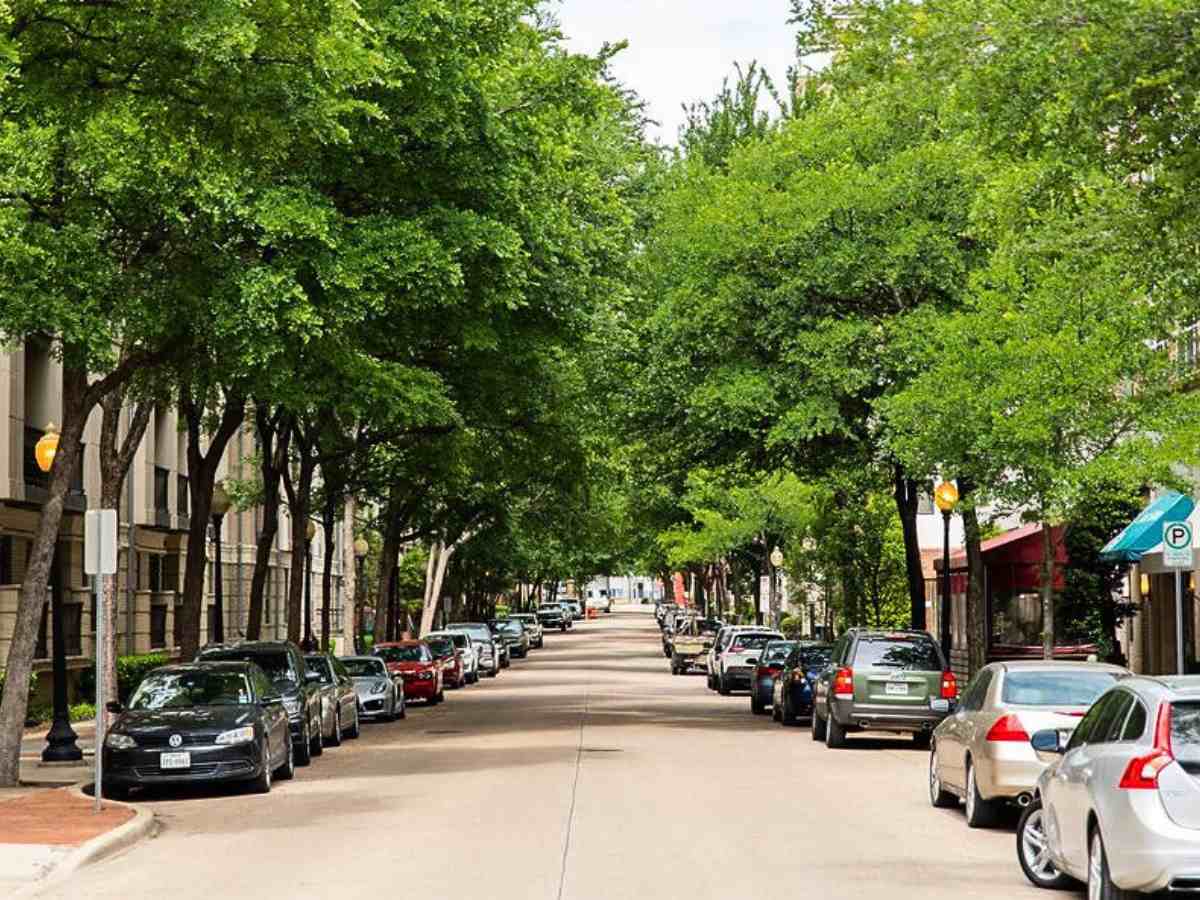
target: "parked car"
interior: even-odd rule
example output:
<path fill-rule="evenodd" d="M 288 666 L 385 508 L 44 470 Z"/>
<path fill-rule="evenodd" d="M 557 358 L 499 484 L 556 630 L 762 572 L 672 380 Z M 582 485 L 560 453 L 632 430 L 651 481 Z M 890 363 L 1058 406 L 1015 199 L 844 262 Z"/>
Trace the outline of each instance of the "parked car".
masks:
<path fill-rule="evenodd" d="M 1018 826 L 1017 853 L 1020 865 L 1032 884 L 1045 888 L 1065 888 L 1075 879 L 1087 883 L 1089 899 L 1119 900 L 1166 889 L 1173 895 L 1200 892 L 1200 676 L 1135 677 L 1121 681 L 1100 697 L 1069 735 L 1061 728 L 1035 731 L 1030 742 L 1047 766 L 1038 781 L 1033 802 L 1025 809 Z"/>
<path fill-rule="evenodd" d="M 816 681 L 812 733 L 813 740 L 824 740 L 829 748 L 843 748 L 848 733 L 869 730 L 911 734 L 918 745 L 928 746 L 933 729 L 952 711 L 958 693 L 955 674 L 948 669 L 939 647 L 928 633 L 911 631 L 886 631 L 852 628 L 835 641 L 829 666 L 821 672 Z"/>
<path fill-rule="evenodd" d="M 715 675 L 719 693 L 726 697 L 734 690 L 751 690 L 753 678 L 763 650 L 770 641 L 783 639 L 782 633 L 774 630 L 746 629 L 734 633 L 725 648 L 716 658 L 717 669 Z"/>
<path fill-rule="evenodd" d="M 751 712 L 757 715 L 763 715 L 772 707 L 774 700 L 774 685 L 777 677 L 781 674 L 783 666 L 791 651 L 796 645 L 796 640 L 769 640 L 760 654 L 752 679 L 751 690 Z"/>
<path fill-rule="evenodd" d="M 813 642 L 798 642 L 788 654 L 780 674 L 775 678 L 772 711 L 773 718 L 785 726 L 794 725 L 798 719 L 811 717 L 813 708 L 814 685 L 820 673 L 830 663 L 832 644 Z"/>
<path fill-rule="evenodd" d="M 668 601 L 661 599 L 656 602 L 654 612 L 656 621 L 660 627 L 663 627 L 667 614 L 677 607 L 674 601 Z"/>
<path fill-rule="evenodd" d="M 966 823 L 972 828 L 992 826 L 1006 801 L 1027 805 L 1045 765 L 1030 746 L 1030 735 L 1045 728 L 1072 729 L 1100 695 L 1130 673 L 1122 667 L 1082 662 L 1029 661 L 992 663 L 981 669 L 963 692 L 955 713 L 944 719 L 934 731 L 929 763 L 930 798 L 934 806 L 957 806 L 960 797 L 966 801 Z"/>
<path fill-rule="evenodd" d="M 203 649 L 197 657 L 197 661 L 241 660 L 255 663 L 263 670 L 281 696 L 289 718 L 292 739 L 295 746 L 294 758 L 297 765 L 308 765 L 313 757 L 323 753 L 323 731 L 321 721 L 321 702 L 319 676 L 308 673 L 301 650 L 294 642 L 278 640 L 245 641 Z"/>
<path fill-rule="evenodd" d="M 389 671 L 400 674 L 403 680 L 405 700 L 424 699 L 432 706 L 444 701 L 443 666 L 434 656 L 429 646 L 422 640 L 405 640 L 375 644 L 372 653 L 383 659 Z"/>
<path fill-rule="evenodd" d="M 724 625 L 717 633 L 711 646 L 706 654 L 705 664 L 708 675 L 707 680 L 709 689 L 717 691 L 719 687 L 717 674 L 719 670 L 719 656 L 727 649 L 736 633 L 748 630 L 756 630 L 759 626 L 735 625 Z"/>
<path fill-rule="evenodd" d="M 475 646 L 481 672 L 489 677 L 496 677 L 501 669 L 509 666 L 507 644 L 502 641 L 497 641 L 491 630 L 486 623 L 454 623 L 446 626 L 443 630 L 466 633 L 471 639 Z"/>
<path fill-rule="evenodd" d="M 544 647 L 544 630 L 538 619 L 537 615 L 532 613 L 515 613 L 510 615 L 510 619 L 521 622 L 525 630 L 529 636 L 530 647 L 534 649 L 540 649 Z"/>
<path fill-rule="evenodd" d="M 595 610 L 599 612 L 611 613 L 612 603 L 611 597 L 607 596 L 589 597 L 586 602 L 586 608 Z"/>
<path fill-rule="evenodd" d="M 544 628 L 556 628 L 563 633 L 571 627 L 570 618 L 559 604 L 541 604 L 536 613 L 539 624 Z"/>
<path fill-rule="evenodd" d="M 694 616 L 685 617 L 677 616 L 675 620 L 676 625 L 664 635 L 664 642 L 671 660 L 671 670 L 673 675 L 685 675 L 695 666 L 703 661 L 723 623 L 715 619 L 705 619 Z"/>
<path fill-rule="evenodd" d="M 443 680 L 447 687 L 460 688 L 466 685 L 466 675 L 462 660 L 452 638 L 432 635 L 427 635 L 424 639 L 435 659 L 442 667 Z"/>
<path fill-rule="evenodd" d="M 340 746 L 343 737 L 357 738 L 360 733 L 357 696 L 352 679 L 342 664 L 336 658 L 323 654 L 310 654 L 305 657 L 306 668 L 309 673 L 316 673 L 320 680 L 320 689 L 322 700 L 323 739 L 331 746 Z"/>
<path fill-rule="evenodd" d="M 507 646 L 510 658 L 525 659 L 528 655 L 530 644 L 530 639 L 521 622 L 511 619 L 491 620 L 488 624 L 495 636 Z"/>
<path fill-rule="evenodd" d="M 426 635 L 426 640 L 431 640 L 435 638 L 444 638 L 453 642 L 456 651 L 461 661 L 463 672 L 464 684 L 473 684 L 479 681 L 480 662 L 474 642 L 467 633 L 460 631 L 438 631 Z"/>
<path fill-rule="evenodd" d="M 181 663 L 156 669 L 147 674 L 125 707 L 115 701 L 107 707 L 116 716 L 103 745 L 103 793 L 116 799 L 125 796 L 130 788 L 182 783 L 245 781 L 258 793 L 270 792 L 273 776 L 288 779 L 294 775 L 294 748 L 282 695 L 265 673 L 251 661 Z"/>
<path fill-rule="evenodd" d="M 347 656 L 339 658 L 352 678 L 359 705 L 360 717 L 369 717 L 389 721 L 406 716 L 402 677 L 391 673 L 382 659 L 375 656 Z"/>
<path fill-rule="evenodd" d="M 578 621 L 584 619 L 584 610 L 582 604 L 577 600 L 566 600 L 561 602 L 565 610 L 568 610 L 573 620 Z"/>

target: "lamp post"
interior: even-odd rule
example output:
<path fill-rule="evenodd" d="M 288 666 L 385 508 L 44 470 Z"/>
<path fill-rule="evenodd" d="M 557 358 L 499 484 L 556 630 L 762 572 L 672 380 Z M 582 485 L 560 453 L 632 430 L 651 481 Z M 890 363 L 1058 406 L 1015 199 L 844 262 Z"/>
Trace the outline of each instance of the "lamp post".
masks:
<path fill-rule="evenodd" d="M 83 754 L 76 742 L 77 736 L 70 724 L 67 685 L 65 638 L 63 622 L 63 600 L 57 546 L 52 558 L 50 576 L 53 680 L 53 720 L 42 755 L 43 762 L 76 762 L 82 760 Z M 59 443 L 59 430 L 50 422 L 35 447 L 35 461 L 42 473 L 50 473 Z M 97 705 L 103 702 L 102 698 L 96 697 Z"/>
<path fill-rule="evenodd" d="M 784 557 L 779 547 L 775 546 L 770 555 L 770 561 L 772 568 L 770 598 L 770 609 L 772 616 L 771 627 L 778 628 L 779 624 L 777 612 L 779 604 L 779 585 L 778 581 L 779 570 L 784 562 Z"/>
<path fill-rule="evenodd" d="M 353 550 L 356 562 L 356 584 L 355 649 L 358 654 L 364 652 L 363 638 L 365 630 L 364 609 L 363 596 L 365 559 L 369 551 L 369 543 L 364 537 L 360 536 L 354 541 Z"/>
<path fill-rule="evenodd" d="M 944 525 L 943 585 L 941 602 L 939 610 L 939 637 L 946 664 L 950 666 L 951 642 L 952 644 L 950 622 L 952 605 L 951 592 L 950 551 L 950 527 L 952 514 L 959 500 L 958 488 L 951 481 L 944 481 L 935 488 L 934 503 L 942 513 Z"/>
<path fill-rule="evenodd" d="M 219 644 L 225 643 L 225 634 L 223 608 L 223 585 L 221 535 L 223 518 L 232 505 L 223 483 L 219 480 L 214 486 L 210 508 L 214 538 L 214 595 L 213 628 L 214 641 Z"/>
<path fill-rule="evenodd" d="M 312 626 L 311 571 L 311 544 L 316 532 L 316 523 L 310 519 L 306 522 L 305 541 L 305 636 L 302 643 L 302 649 L 306 652 L 312 652 L 316 649 Z"/>

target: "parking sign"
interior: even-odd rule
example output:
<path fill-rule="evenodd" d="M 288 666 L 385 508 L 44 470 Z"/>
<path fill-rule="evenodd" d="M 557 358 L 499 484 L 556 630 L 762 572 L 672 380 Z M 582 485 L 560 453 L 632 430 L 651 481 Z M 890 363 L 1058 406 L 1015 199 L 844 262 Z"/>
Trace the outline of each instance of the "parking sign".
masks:
<path fill-rule="evenodd" d="M 1164 522 L 1163 539 L 1163 563 L 1166 568 L 1191 568 L 1193 564 L 1193 529 L 1189 522 Z"/>

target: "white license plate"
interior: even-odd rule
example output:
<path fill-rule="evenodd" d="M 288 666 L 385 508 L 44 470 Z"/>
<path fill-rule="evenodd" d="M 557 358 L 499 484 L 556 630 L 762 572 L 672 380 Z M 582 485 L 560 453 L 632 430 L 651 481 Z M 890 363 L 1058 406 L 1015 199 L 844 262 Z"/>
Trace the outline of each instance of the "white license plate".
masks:
<path fill-rule="evenodd" d="M 888 682 L 885 686 L 885 693 L 888 695 L 896 695 L 907 696 L 908 692 L 908 685 L 905 683 L 900 683 Z"/>
<path fill-rule="evenodd" d="M 186 769 L 190 768 L 191 764 L 190 752 L 165 752 L 160 754 L 160 769 L 165 770 L 171 770 Z"/>

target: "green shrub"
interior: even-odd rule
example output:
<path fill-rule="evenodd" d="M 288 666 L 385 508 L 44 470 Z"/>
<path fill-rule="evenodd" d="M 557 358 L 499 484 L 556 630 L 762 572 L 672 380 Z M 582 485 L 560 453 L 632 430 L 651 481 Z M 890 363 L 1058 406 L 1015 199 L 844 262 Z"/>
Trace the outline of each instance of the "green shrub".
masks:
<path fill-rule="evenodd" d="M 509 617 L 511 610 L 508 605 L 501 604 L 497 604 L 495 608 L 495 614 L 497 619 L 503 619 Z"/>
<path fill-rule="evenodd" d="M 799 639 L 803 633 L 803 621 L 801 617 L 797 615 L 787 615 L 783 617 L 780 626 L 780 630 L 790 639 Z"/>
<path fill-rule="evenodd" d="M 93 720 L 96 718 L 96 709 L 93 704 L 85 703 L 81 703 L 73 705 L 69 709 L 69 717 L 71 722 L 77 722 Z"/>
<path fill-rule="evenodd" d="M 125 704 L 147 673 L 169 663 L 169 659 L 163 652 L 123 656 L 117 658 L 118 700 Z M 94 660 L 80 673 L 80 695 L 84 701 L 94 703 L 96 699 L 95 692 L 95 664 Z"/>
<path fill-rule="evenodd" d="M 51 720 L 53 716 L 53 708 L 50 704 L 42 703 L 33 703 L 28 706 L 25 719 L 25 725 L 32 727 Z"/>

